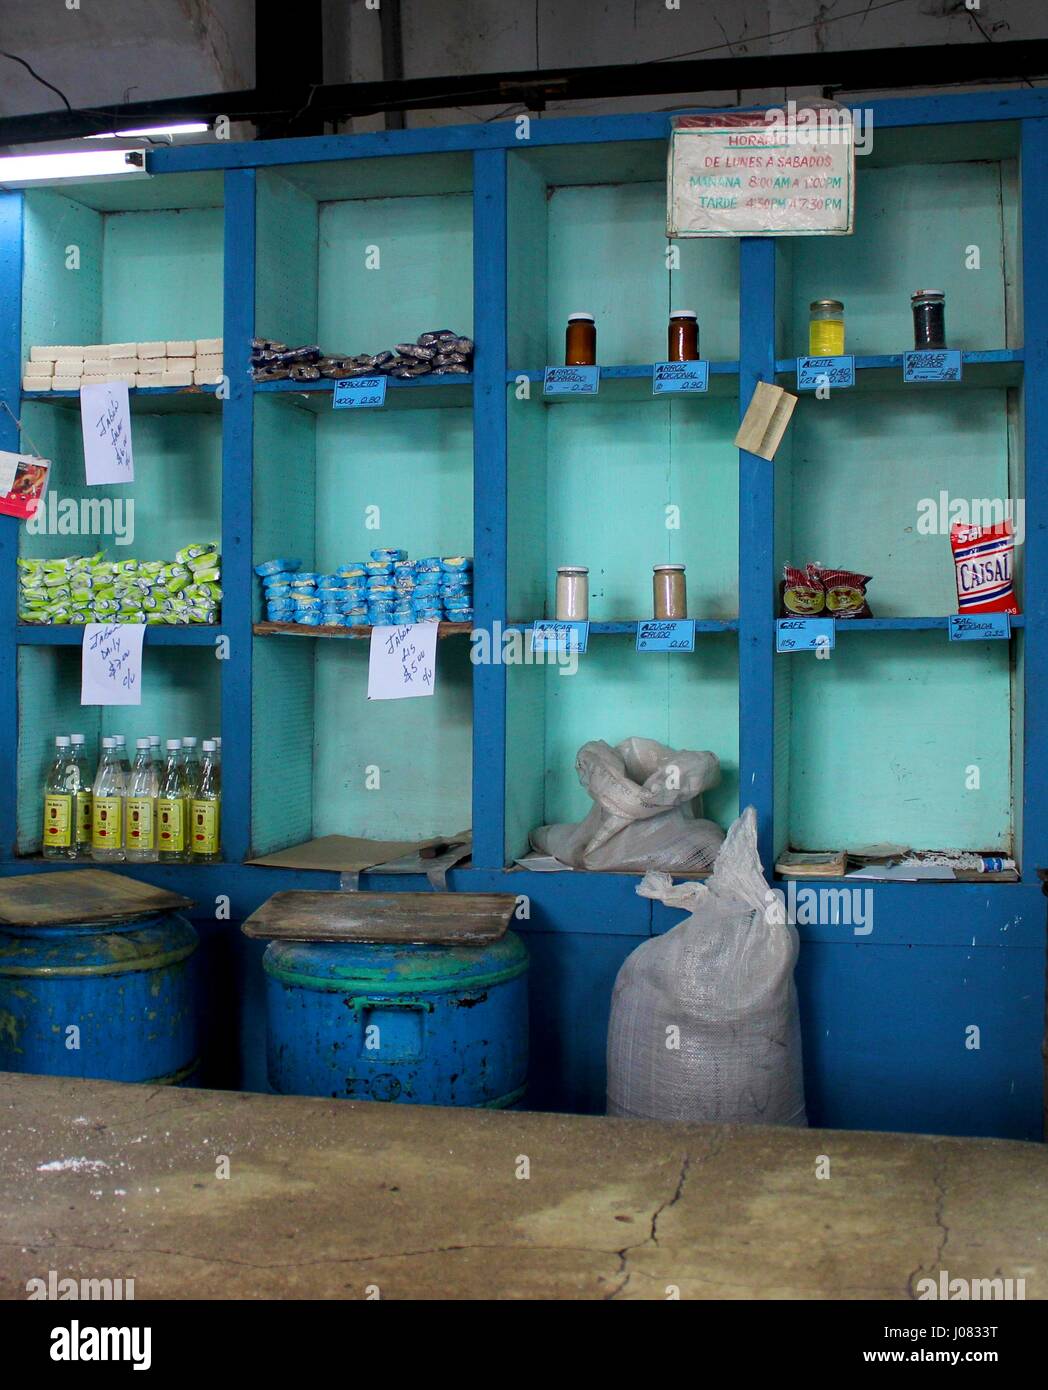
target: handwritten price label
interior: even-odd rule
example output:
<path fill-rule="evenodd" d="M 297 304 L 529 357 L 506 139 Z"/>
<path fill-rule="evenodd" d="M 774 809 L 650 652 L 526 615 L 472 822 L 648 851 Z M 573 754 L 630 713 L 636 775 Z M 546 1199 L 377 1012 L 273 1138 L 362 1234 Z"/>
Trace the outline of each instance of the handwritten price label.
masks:
<path fill-rule="evenodd" d="M 704 359 L 682 362 L 666 362 L 653 364 L 653 394 L 707 392 L 709 384 L 709 362 Z"/>
<path fill-rule="evenodd" d="M 584 621 L 539 620 L 533 626 L 531 648 L 533 652 L 548 652 L 553 651 L 586 653 L 588 643 L 589 623 Z"/>
<path fill-rule="evenodd" d="M 388 381 L 386 376 L 380 374 L 372 377 L 338 379 L 335 384 L 333 402 L 333 408 L 376 408 L 384 406 Z"/>
<path fill-rule="evenodd" d="M 94 623 L 85 625 L 82 643 L 82 680 L 81 705 L 141 705 L 142 653 L 145 624 Z"/>
<path fill-rule="evenodd" d="M 835 388 L 854 387 L 855 380 L 854 355 L 823 357 L 798 357 L 796 367 L 796 384 L 798 390 L 816 390 L 820 388 Z"/>
<path fill-rule="evenodd" d="M 671 652 L 676 651 L 693 652 L 695 645 L 695 620 L 650 620 L 638 624 L 636 647 L 637 652 L 652 651 Z"/>
<path fill-rule="evenodd" d="M 377 626 L 372 629 L 369 659 L 368 700 L 386 700 L 432 696 L 435 688 L 435 658 L 438 624 L 434 622 L 395 626 Z"/>
<path fill-rule="evenodd" d="M 545 395 L 597 394 L 599 390 L 600 376 L 600 366 L 546 366 L 544 373 L 543 391 Z"/>
<path fill-rule="evenodd" d="M 124 382 L 83 385 L 80 391 L 81 419 L 87 484 L 92 486 L 110 484 L 127 484 L 135 482 L 128 389 Z"/>
<path fill-rule="evenodd" d="M 923 350 L 903 353 L 903 379 L 905 383 L 924 382 L 960 382 L 962 374 L 962 356 L 960 350 Z"/>
<path fill-rule="evenodd" d="M 833 619 L 786 619 L 776 621 L 776 652 L 787 652 L 834 649 L 835 644 L 835 624 Z"/>
<path fill-rule="evenodd" d="M 993 613 L 976 615 L 950 615 L 949 620 L 949 641 L 972 641 L 1008 639 L 1011 634 L 1010 618 L 1008 614 Z"/>

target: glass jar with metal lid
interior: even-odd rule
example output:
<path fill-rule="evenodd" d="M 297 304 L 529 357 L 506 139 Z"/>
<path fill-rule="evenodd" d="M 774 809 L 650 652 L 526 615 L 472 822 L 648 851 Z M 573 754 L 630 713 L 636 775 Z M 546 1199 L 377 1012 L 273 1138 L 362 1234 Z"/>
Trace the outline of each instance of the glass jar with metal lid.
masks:
<path fill-rule="evenodd" d="M 688 309 L 675 309 L 671 311 L 668 329 L 668 349 L 667 360 L 672 363 L 699 360 L 699 335 L 696 311 Z"/>
<path fill-rule="evenodd" d="M 834 299 L 821 299 L 810 303 L 809 336 L 809 356 L 843 356 L 845 341 L 844 314 L 844 304 Z"/>
<path fill-rule="evenodd" d="M 911 300 L 914 328 L 914 346 L 916 351 L 942 349 L 946 348 L 945 329 L 945 294 L 942 290 L 922 289 L 913 293 Z"/>
<path fill-rule="evenodd" d="M 578 566 L 561 566 L 557 571 L 555 609 L 556 621 L 587 621 L 589 616 L 588 607 L 588 567 Z"/>
<path fill-rule="evenodd" d="M 593 314 L 582 311 L 576 311 L 569 314 L 567 324 L 565 346 L 565 365 L 596 365 L 596 328 Z"/>
<path fill-rule="evenodd" d="M 653 566 L 653 615 L 656 620 L 671 621 L 687 618 L 687 606 L 685 568 L 685 564 L 664 564 Z"/>

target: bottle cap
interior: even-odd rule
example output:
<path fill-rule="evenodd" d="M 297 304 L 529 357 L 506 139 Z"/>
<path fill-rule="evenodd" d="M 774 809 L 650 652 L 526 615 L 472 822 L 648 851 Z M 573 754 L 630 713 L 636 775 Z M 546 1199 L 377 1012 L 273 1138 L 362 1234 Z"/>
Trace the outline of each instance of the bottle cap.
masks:
<path fill-rule="evenodd" d="M 945 291 L 937 289 L 919 289 L 913 293 L 912 298 L 915 299 L 930 296 L 945 297 Z"/>
<path fill-rule="evenodd" d="M 683 318 L 688 319 L 697 319 L 697 312 L 690 309 L 671 309 L 670 314 L 671 319 Z"/>
<path fill-rule="evenodd" d="M 177 739 L 168 739 L 166 742 L 166 749 L 169 751 L 173 751 L 180 750 L 182 746 L 182 740 L 175 738 Z"/>
<path fill-rule="evenodd" d="M 811 311 L 822 309 L 836 311 L 843 311 L 844 306 L 842 301 L 831 299 L 822 299 L 811 302 L 810 307 Z"/>
<path fill-rule="evenodd" d="M 55 741 L 56 747 L 70 747 L 70 738 L 67 736 L 56 736 Z"/>
<path fill-rule="evenodd" d="M 102 740 L 102 745 L 103 749 L 114 749 L 116 745 L 113 737 L 105 736 Z"/>
<path fill-rule="evenodd" d="M 204 739 L 202 746 L 204 752 L 215 752 L 215 741 Z"/>
<path fill-rule="evenodd" d="M 217 748 L 221 749 L 222 743 L 222 737 L 216 736 L 213 740 Z"/>
<path fill-rule="evenodd" d="M 562 566 L 558 567 L 557 572 L 559 574 L 583 575 L 589 573 L 588 567 L 582 566 L 572 566 Z"/>
<path fill-rule="evenodd" d="M 114 745 L 120 747 L 124 746 L 126 741 L 125 736 L 121 735 L 113 735 Z"/>
<path fill-rule="evenodd" d="M 196 737 L 183 737 L 181 741 L 183 748 L 195 749 L 198 741 Z"/>
<path fill-rule="evenodd" d="M 669 571 L 676 571 L 683 572 L 686 568 L 685 564 L 672 563 L 662 564 L 653 566 L 654 572 Z"/>
<path fill-rule="evenodd" d="M 574 311 L 568 314 L 568 321 L 582 321 L 595 322 L 594 315 L 591 313 L 583 311 Z"/>
<path fill-rule="evenodd" d="M 81 745 L 85 743 L 85 736 L 82 734 L 72 734 L 70 737 L 71 744 L 76 745 Z"/>
<path fill-rule="evenodd" d="M 159 747 L 161 742 L 160 737 L 156 735 L 150 735 L 149 738 L 149 742 L 152 747 Z"/>
<path fill-rule="evenodd" d="M 151 746 L 150 739 L 147 737 L 143 738 L 138 738 L 136 741 L 136 748 L 140 750 L 148 750 Z"/>

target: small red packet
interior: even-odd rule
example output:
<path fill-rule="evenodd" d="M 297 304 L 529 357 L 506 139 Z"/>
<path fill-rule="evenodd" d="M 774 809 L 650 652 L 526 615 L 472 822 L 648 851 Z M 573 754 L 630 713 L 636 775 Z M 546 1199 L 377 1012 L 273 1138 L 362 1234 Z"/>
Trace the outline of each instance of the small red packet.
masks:
<path fill-rule="evenodd" d="M 0 450 L 0 513 L 26 519 L 33 517 L 43 500 L 49 478 L 50 462 L 32 455 L 25 455 Z"/>
<path fill-rule="evenodd" d="M 873 577 L 842 569 L 828 569 L 816 564 L 808 564 L 807 571 L 812 582 L 821 584 L 825 592 L 826 615 L 840 620 L 872 618 L 872 613 L 866 598 L 866 587 Z"/>
<path fill-rule="evenodd" d="M 959 614 L 996 612 L 1017 615 L 1020 611 L 1014 595 L 1013 580 L 1014 538 L 1011 520 L 1006 520 L 994 525 L 985 527 L 955 523 L 951 528 L 950 537 L 955 569 Z"/>
<path fill-rule="evenodd" d="M 808 571 L 785 564 L 783 571 L 783 579 L 780 584 L 781 610 L 781 617 L 811 617 L 823 613 L 825 606 L 825 595 L 821 583 L 811 577 Z"/>

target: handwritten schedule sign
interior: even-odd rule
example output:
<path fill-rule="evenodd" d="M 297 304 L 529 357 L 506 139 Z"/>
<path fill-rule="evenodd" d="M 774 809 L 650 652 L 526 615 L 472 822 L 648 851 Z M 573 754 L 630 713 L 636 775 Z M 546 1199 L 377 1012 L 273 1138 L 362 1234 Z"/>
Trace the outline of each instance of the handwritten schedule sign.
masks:
<path fill-rule="evenodd" d="M 333 408 L 378 408 L 385 404 L 387 386 L 388 382 L 386 376 L 380 374 L 375 376 L 343 379 L 336 380 L 334 389 Z"/>
<path fill-rule="evenodd" d="M 372 629 L 370 650 L 367 699 L 372 700 L 386 700 L 432 696 L 435 688 L 435 655 L 439 624 L 431 622 L 398 626 L 376 626 Z"/>
<path fill-rule="evenodd" d="M 997 613 L 949 616 L 949 641 L 976 641 L 998 639 L 1008 639 L 1011 634 L 1010 618 L 1008 614 Z"/>
<path fill-rule="evenodd" d="M 767 235 L 847 235 L 854 226 L 854 122 L 849 110 L 823 107 L 753 113 L 731 112 L 675 118 L 673 124 L 668 175 L 667 235 L 673 237 Z"/>
<path fill-rule="evenodd" d="M 87 485 L 134 483 L 134 471 L 128 389 L 124 382 L 85 385 L 80 388 L 81 417 Z"/>
<path fill-rule="evenodd" d="M 119 624 L 114 622 L 85 624 L 82 646 L 82 680 L 81 705 L 141 705 L 142 653 L 145 624 Z"/>
<path fill-rule="evenodd" d="M 833 619 L 817 619 L 809 618 L 776 620 L 776 652 L 787 652 L 834 649 L 835 644 L 835 624 Z"/>

